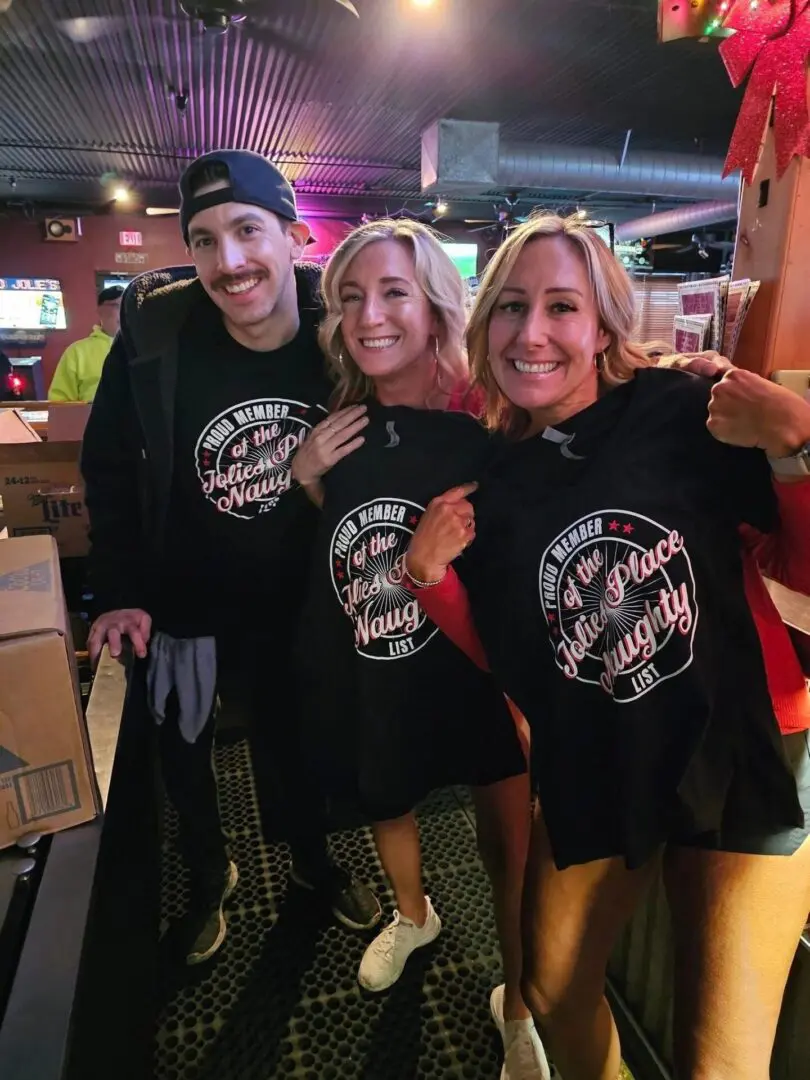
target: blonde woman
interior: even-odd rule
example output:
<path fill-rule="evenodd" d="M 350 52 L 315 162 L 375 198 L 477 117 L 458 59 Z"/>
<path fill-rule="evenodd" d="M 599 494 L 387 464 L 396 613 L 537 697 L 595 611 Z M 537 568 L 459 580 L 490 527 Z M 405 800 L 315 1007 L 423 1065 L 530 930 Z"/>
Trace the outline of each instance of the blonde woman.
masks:
<path fill-rule="evenodd" d="M 464 410 L 469 377 L 462 343 L 465 321 L 463 281 L 433 231 L 413 221 L 379 221 L 360 226 L 339 246 L 326 268 L 323 285 L 327 311 L 319 337 L 336 379 L 333 414 L 314 430 L 294 460 L 293 476 L 323 509 L 303 630 L 303 665 L 309 737 L 332 789 L 348 789 L 371 820 L 378 853 L 397 900 L 394 919 L 365 950 L 358 978 L 368 991 L 383 991 L 397 981 L 411 952 L 434 941 L 441 929 L 440 917 L 424 889 L 415 805 L 432 790 L 454 783 L 472 787 L 480 851 L 491 881 L 506 980 L 492 994 L 492 1011 L 505 1045 L 504 1080 L 548 1080 L 548 1065 L 520 991 L 520 903 L 530 820 L 526 763 L 508 707 L 492 681 L 428 620 L 404 582 L 404 554 L 425 507 L 434 496 L 481 473 L 493 452 L 488 432 Z M 436 872 L 434 900 L 441 910 L 441 874 Z M 463 911 L 455 934 L 464 934 Z"/>
<path fill-rule="evenodd" d="M 800 472 L 810 453 L 810 419 L 805 402 L 747 371 L 731 371 L 715 386 L 695 376 L 650 367 L 651 360 L 628 340 L 634 320 L 632 288 L 626 274 L 593 232 L 571 220 L 544 214 L 517 228 L 495 255 L 482 282 L 467 336 L 472 370 L 485 395 L 487 422 L 511 441 L 471 503 L 469 487 L 456 488 L 433 502 L 417 528 L 406 563 L 421 604 L 440 625 L 451 613 L 457 633 L 467 597 L 449 565 L 463 550 L 470 608 L 496 679 L 530 721 L 532 781 L 540 799 L 533 823 L 524 900 L 524 994 L 566 1080 L 616 1080 L 621 1062 L 617 1033 L 604 993 L 606 966 L 618 935 L 649 883 L 662 853 L 675 934 L 675 1055 L 677 1075 L 687 1080 L 766 1080 L 782 993 L 808 908 L 810 785 L 796 783 L 809 764 L 806 734 L 800 731 L 789 769 L 772 706 L 763 656 L 744 588 L 738 528 L 745 522 L 767 535 L 780 525 L 789 578 L 806 592 L 810 586 L 806 537 L 810 514 L 810 480 Z"/>

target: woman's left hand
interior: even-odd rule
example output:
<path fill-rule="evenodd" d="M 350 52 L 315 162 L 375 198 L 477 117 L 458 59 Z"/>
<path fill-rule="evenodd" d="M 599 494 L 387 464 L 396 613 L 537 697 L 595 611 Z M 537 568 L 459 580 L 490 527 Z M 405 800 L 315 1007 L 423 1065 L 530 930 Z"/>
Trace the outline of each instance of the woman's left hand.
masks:
<path fill-rule="evenodd" d="M 707 428 L 718 441 L 742 447 L 760 447 L 772 458 L 786 457 L 797 452 L 810 438 L 810 404 L 792 391 L 744 369 L 731 368 L 712 389 Z"/>

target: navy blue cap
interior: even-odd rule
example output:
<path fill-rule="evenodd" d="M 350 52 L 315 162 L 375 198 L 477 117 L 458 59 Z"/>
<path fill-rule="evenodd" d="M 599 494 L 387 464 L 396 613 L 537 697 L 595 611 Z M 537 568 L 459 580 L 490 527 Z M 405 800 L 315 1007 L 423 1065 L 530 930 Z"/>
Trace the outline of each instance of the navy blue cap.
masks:
<path fill-rule="evenodd" d="M 97 306 L 118 300 L 122 297 L 125 290 L 123 286 L 119 285 L 114 285 L 103 289 L 99 293 L 97 297 Z"/>
<path fill-rule="evenodd" d="M 189 165 L 182 175 L 179 186 L 181 195 L 180 220 L 184 240 L 188 243 L 189 224 L 193 216 L 208 208 L 225 203 L 234 202 L 261 207 L 289 221 L 299 221 L 294 190 L 280 171 L 266 157 L 251 151 L 225 149 L 209 153 L 198 158 Z M 215 164 L 221 165 L 228 172 L 228 186 L 199 195 L 193 194 L 194 179 L 207 167 Z"/>

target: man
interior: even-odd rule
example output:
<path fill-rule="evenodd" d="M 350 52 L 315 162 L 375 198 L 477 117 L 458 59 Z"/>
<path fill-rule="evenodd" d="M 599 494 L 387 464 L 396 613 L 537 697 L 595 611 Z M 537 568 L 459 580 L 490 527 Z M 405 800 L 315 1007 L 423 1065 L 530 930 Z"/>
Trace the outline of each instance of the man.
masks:
<path fill-rule="evenodd" d="M 57 366 L 48 394 L 49 400 L 64 402 L 93 402 L 103 367 L 119 328 L 121 298 L 125 289 L 120 286 L 112 286 L 101 291 L 97 297 L 98 322 L 89 336 L 73 343 L 64 352 Z"/>
<path fill-rule="evenodd" d="M 91 568 L 99 612 L 88 642 L 94 658 L 106 641 L 115 657 L 127 636 L 139 658 L 149 657 L 147 681 L 150 706 L 159 724 L 159 742 L 166 788 L 179 814 L 183 851 L 192 873 L 200 926 L 187 958 L 193 964 L 213 955 L 225 935 L 223 904 L 238 879 L 221 834 L 211 760 L 217 699 L 241 705 L 252 719 L 252 754 L 263 824 L 267 827 L 278 802 L 292 853 L 291 878 L 299 885 L 324 891 L 340 921 L 356 929 L 373 927 L 381 915 L 376 897 L 329 861 L 323 801 L 303 766 L 291 651 L 305 589 L 315 513 L 301 489 L 293 486 L 289 468 L 297 445 L 324 415 L 330 387 L 316 339 L 318 268 L 296 265 L 310 232 L 298 218 L 294 193 L 282 174 L 263 157 L 244 151 L 222 150 L 195 160 L 181 178 L 181 225 L 198 277 L 188 268 L 143 275 L 126 292 L 119 335 L 110 354 L 85 434 L 82 463 L 91 528 Z"/>
<path fill-rule="evenodd" d="M 0 349 L 0 401 L 13 400 L 15 396 L 12 389 L 11 380 L 13 369 L 10 361 L 6 355 Z"/>

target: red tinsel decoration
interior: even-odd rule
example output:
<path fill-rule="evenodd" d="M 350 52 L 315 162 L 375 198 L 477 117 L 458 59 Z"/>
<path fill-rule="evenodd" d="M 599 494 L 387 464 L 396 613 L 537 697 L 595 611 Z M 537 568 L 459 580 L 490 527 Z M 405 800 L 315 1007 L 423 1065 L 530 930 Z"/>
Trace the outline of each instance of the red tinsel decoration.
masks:
<path fill-rule="evenodd" d="M 750 70 L 750 77 L 732 137 L 725 165 L 724 176 L 739 168 L 747 184 L 752 182 L 772 100 L 774 104 L 774 134 L 778 177 L 782 176 L 793 157 L 806 151 L 810 129 L 807 101 L 807 62 L 810 52 L 810 0 L 736 0 L 723 22 L 723 27 L 737 31 L 722 43 L 720 51 L 733 86 L 739 87 Z"/>

